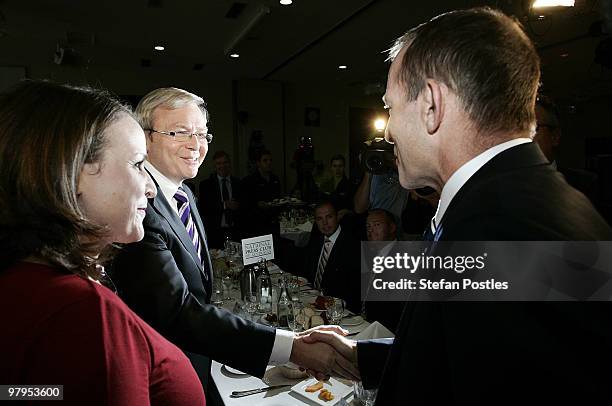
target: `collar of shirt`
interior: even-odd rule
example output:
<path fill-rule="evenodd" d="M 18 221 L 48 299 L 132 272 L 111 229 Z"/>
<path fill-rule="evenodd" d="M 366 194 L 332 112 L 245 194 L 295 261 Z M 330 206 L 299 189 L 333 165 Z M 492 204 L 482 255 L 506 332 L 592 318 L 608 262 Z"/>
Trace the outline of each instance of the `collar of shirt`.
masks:
<path fill-rule="evenodd" d="M 558 166 L 557 165 L 556 160 L 555 160 L 550 163 L 551 167 L 555 170 L 558 170 Z"/>
<path fill-rule="evenodd" d="M 165 176 L 158 170 L 148 161 L 144 163 L 146 168 L 158 184 L 161 191 L 164 196 L 178 214 L 178 209 L 176 204 L 172 204 L 175 202 L 174 196 L 178 190 L 181 184 L 176 184 Z"/>
<path fill-rule="evenodd" d="M 517 138 L 512 140 L 499 144 L 483 152 L 466 163 L 454 172 L 443 187 L 437 211 L 434 218 L 436 228 L 440 223 L 453 198 L 463 186 L 476 172 L 497 155 L 506 150 L 525 143 L 532 142 L 532 138 Z"/>
<path fill-rule="evenodd" d="M 327 238 L 332 242 L 332 248 L 341 231 L 341 227 L 339 224 L 338 227 L 334 233 L 328 237 Z M 324 239 L 325 241 L 325 236 Z"/>

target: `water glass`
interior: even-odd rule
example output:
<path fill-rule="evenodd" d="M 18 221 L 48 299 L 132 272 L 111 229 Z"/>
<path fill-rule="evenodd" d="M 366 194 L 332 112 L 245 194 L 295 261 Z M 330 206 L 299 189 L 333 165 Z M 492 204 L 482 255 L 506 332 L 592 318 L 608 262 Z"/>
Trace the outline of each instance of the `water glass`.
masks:
<path fill-rule="evenodd" d="M 219 306 L 223 304 L 223 299 L 224 295 L 223 288 L 223 283 L 219 279 L 215 279 L 213 285 L 213 293 L 211 297 L 211 300 L 212 304 Z"/>
<path fill-rule="evenodd" d="M 222 278 L 223 290 L 223 300 L 232 300 L 231 293 L 231 292 L 233 285 L 233 281 L 232 270 L 229 268 L 225 270 L 225 271 Z"/>
<path fill-rule="evenodd" d="M 329 323 L 332 324 L 339 325 L 344 315 L 345 304 L 343 300 L 338 298 L 329 298 L 326 302 L 326 312 Z"/>
<path fill-rule="evenodd" d="M 289 310 L 290 308 L 288 319 L 288 325 L 292 332 L 298 332 L 302 330 L 302 325 L 299 321 L 299 316 L 303 308 L 302 304 L 299 302 L 291 302 L 289 305 Z"/>
<path fill-rule="evenodd" d="M 255 321 L 254 316 L 257 311 L 258 300 L 256 295 L 250 294 L 252 295 L 246 295 L 245 298 L 245 304 L 246 310 L 250 317 L 251 321 Z"/>
<path fill-rule="evenodd" d="M 353 386 L 354 390 L 354 400 L 359 404 L 363 406 L 373 406 L 375 402 L 377 393 L 377 389 L 364 389 L 361 382 L 354 382 Z"/>

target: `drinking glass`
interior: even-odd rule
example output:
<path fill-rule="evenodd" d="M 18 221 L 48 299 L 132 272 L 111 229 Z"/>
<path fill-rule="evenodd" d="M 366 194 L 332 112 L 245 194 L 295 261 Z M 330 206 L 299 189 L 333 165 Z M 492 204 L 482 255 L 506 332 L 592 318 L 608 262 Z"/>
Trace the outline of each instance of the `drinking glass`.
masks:
<path fill-rule="evenodd" d="M 233 288 L 233 283 L 232 268 L 228 267 L 223 274 L 222 280 L 223 288 L 223 300 L 232 300 L 231 294 L 232 286 Z"/>
<path fill-rule="evenodd" d="M 213 285 L 213 293 L 211 299 L 212 304 L 216 305 L 218 306 L 223 305 L 223 299 L 224 295 L 223 288 L 223 284 L 221 280 L 217 279 L 215 279 Z"/>
<path fill-rule="evenodd" d="M 250 317 L 251 321 L 255 321 L 254 316 L 257 311 L 258 300 L 256 295 L 252 294 L 249 294 L 245 296 L 245 304 L 246 310 Z"/>
<path fill-rule="evenodd" d="M 330 298 L 326 302 L 326 312 L 329 323 L 331 324 L 340 325 L 341 321 L 344 314 L 344 310 L 345 304 L 343 300 L 338 298 Z"/>
<path fill-rule="evenodd" d="M 359 404 L 365 406 L 373 406 L 375 402 L 377 393 L 377 389 L 364 389 L 361 382 L 354 382 L 353 386 L 354 390 L 354 400 Z"/>
<path fill-rule="evenodd" d="M 303 308 L 302 304 L 299 302 L 291 302 L 289 305 L 288 325 L 292 332 L 298 332 L 302 330 L 303 326 L 299 321 L 299 316 Z"/>
<path fill-rule="evenodd" d="M 299 277 L 295 276 L 291 276 L 293 277 L 288 278 L 287 289 L 292 301 L 295 302 L 299 302 L 300 298 L 300 290 Z"/>

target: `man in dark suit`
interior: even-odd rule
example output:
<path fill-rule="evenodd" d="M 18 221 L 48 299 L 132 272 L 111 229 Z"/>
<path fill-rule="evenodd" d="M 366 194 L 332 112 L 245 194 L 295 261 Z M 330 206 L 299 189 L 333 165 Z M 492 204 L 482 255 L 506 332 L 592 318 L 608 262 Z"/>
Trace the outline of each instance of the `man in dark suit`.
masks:
<path fill-rule="evenodd" d="M 213 161 L 215 165 L 215 173 L 211 174 L 209 178 L 200 183 L 198 206 L 202 214 L 204 223 L 207 233 L 209 245 L 214 248 L 222 248 L 227 235 L 232 240 L 240 240 L 239 229 L 242 192 L 240 180 L 232 175 L 231 161 L 227 152 L 219 150 L 213 156 Z"/>
<path fill-rule="evenodd" d="M 265 204 L 274 200 L 280 198 L 281 188 L 280 180 L 272 171 L 272 155 L 269 150 L 263 149 L 256 152 L 255 160 L 256 166 L 255 171 L 242 179 L 242 184 L 244 192 L 244 209 L 246 232 L 248 236 L 254 236 L 272 233 L 278 236 L 279 230 L 279 225 L 277 217 L 277 209 L 273 207 L 267 207 Z"/>
<path fill-rule="evenodd" d="M 326 295 L 339 297 L 345 300 L 348 308 L 354 312 L 360 312 L 359 285 L 359 256 L 354 254 L 359 250 L 360 243 L 347 216 L 340 225 L 337 212 L 332 202 L 324 201 L 317 204 L 314 211 L 316 228 L 314 226 L 309 241 L 305 248 L 306 256 L 304 275 L 312 282 L 314 287 L 323 291 Z"/>
<path fill-rule="evenodd" d="M 120 295 L 132 309 L 167 338 L 186 352 L 204 384 L 207 383 L 211 358 L 256 376 L 262 377 L 267 365 L 291 361 L 315 371 L 330 373 L 343 361 L 328 346 L 316 349 L 305 344 L 302 338 L 293 334 L 247 321 L 210 304 L 213 276 L 206 235 L 193 195 L 183 182 L 196 176 L 212 138 L 207 129 L 208 115 L 201 97 L 175 87 L 154 90 L 145 96 L 136 108 L 135 115 L 147 135 L 147 168 L 157 187 L 157 196 L 149 201 L 144 222 L 145 236 L 142 241 L 124 247 L 114 261 L 112 274 Z"/>
<path fill-rule="evenodd" d="M 559 164 L 557 157 L 562 138 L 561 119 L 559 111 L 551 97 L 540 94 L 536 102 L 536 116 L 537 124 L 534 139 L 553 168 L 562 173 L 568 183 L 575 188 L 585 194 L 591 201 L 594 205 L 598 204 L 599 187 L 597 174 L 583 169 L 567 167 Z"/>
<path fill-rule="evenodd" d="M 534 106 L 539 80 L 539 59 L 532 43 L 514 20 L 486 7 L 447 13 L 413 29 L 398 39 L 390 54 L 391 64 L 384 100 L 390 113 L 386 134 L 387 141 L 394 142 L 402 186 L 411 189 L 426 186 L 442 191 L 439 206 L 427 237 L 438 241 L 587 240 L 611 240 L 612 231 L 586 198 L 567 184 L 560 174 L 551 167 L 531 137 L 535 122 Z M 379 387 L 376 405 L 433 404 L 464 405 L 533 403 L 552 404 L 609 404 L 612 400 L 611 375 L 599 367 L 612 363 L 612 329 L 609 322 L 611 310 L 609 303 L 445 302 L 414 302 L 407 303 L 394 340 L 373 340 L 355 343 L 332 334 L 314 333 L 310 340 L 324 340 L 358 362 L 365 387 Z"/>

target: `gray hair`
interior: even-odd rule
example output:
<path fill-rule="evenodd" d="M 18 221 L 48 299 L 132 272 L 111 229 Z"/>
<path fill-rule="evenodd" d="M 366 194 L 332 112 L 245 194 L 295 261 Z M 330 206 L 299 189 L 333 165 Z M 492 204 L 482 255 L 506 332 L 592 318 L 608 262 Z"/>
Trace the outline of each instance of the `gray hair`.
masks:
<path fill-rule="evenodd" d="M 177 109 L 189 104 L 196 104 L 201 110 L 204 115 L 208 120 L 208 113 L 205 101 L 200 97 L 182 89 L 171 87 L 159 88 L 152 91 L 145 95 L 138 104 L 134 113 L 137 120 L 143 129 L 151 129 L 153 124 L 152 121 L 153 112 L 159 107 L 163 107 L 171 109 Z"/>

